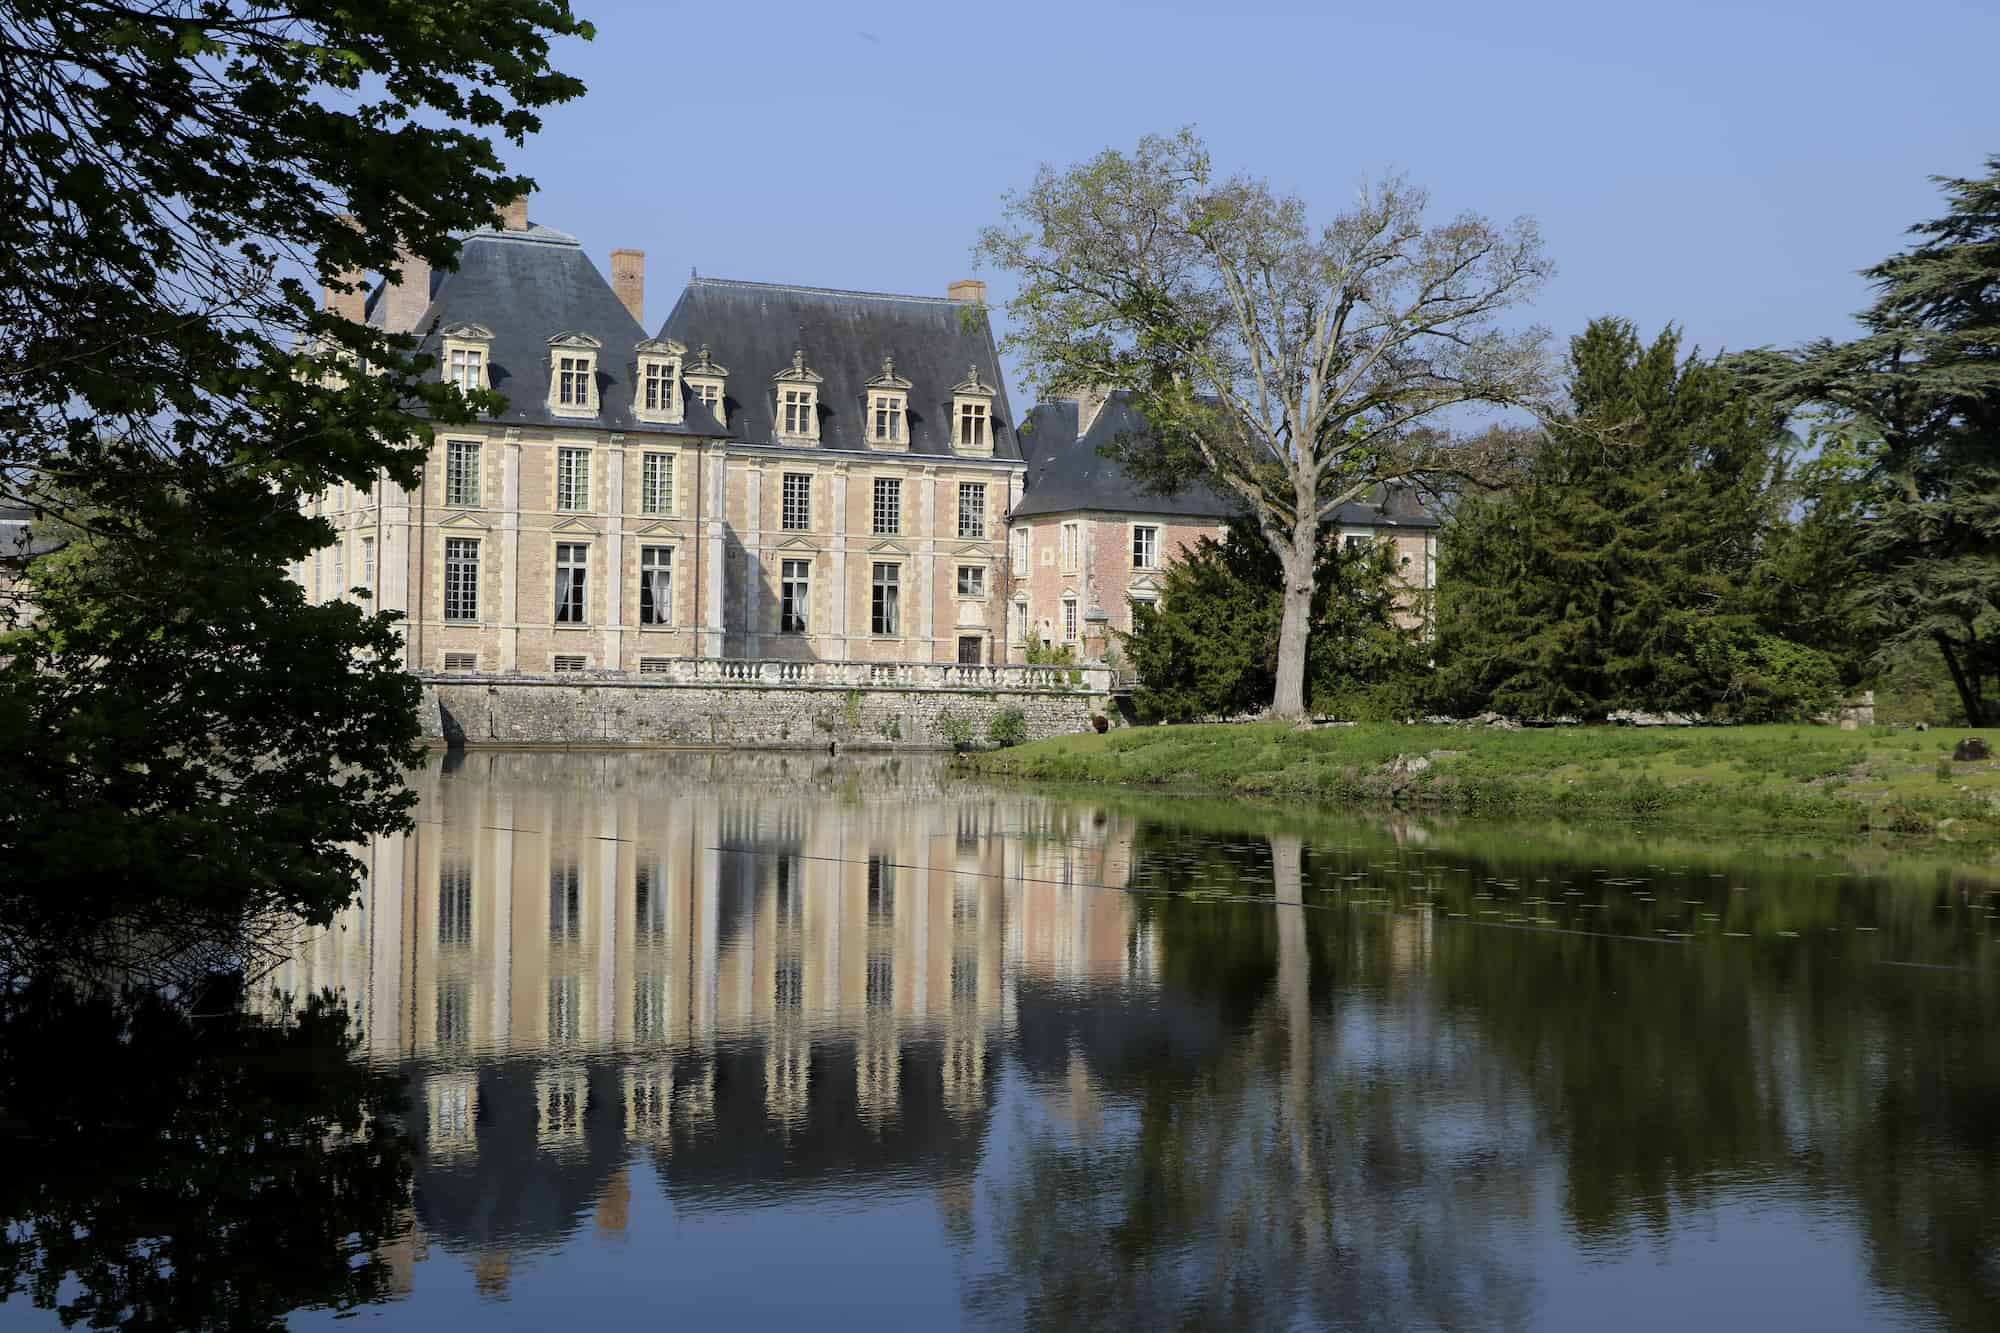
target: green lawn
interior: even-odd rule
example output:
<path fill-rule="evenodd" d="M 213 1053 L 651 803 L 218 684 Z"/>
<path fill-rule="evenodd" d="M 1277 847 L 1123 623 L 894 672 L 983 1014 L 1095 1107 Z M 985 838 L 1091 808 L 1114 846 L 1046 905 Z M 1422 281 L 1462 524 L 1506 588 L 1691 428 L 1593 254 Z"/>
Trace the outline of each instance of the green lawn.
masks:
<path fill-rule="evenodd" d="M 1505 730 L 1471 727 L 1377 724 L 1297 730 L 1281 722 L 1127 728 L 1104 735 L 1068 736 L 978 756 L 972 762 L 985 774 L 1047 782 L 1114 783 L 1338 804 L 1369 803 L 1486 813 L 1717 818 L 1763 826 L 1827 824 L 1974 838 L 2000 837 L 2000 761 L 1952 762 L 1952 746 L 1965 735 L 1980 735 L 2000 754 L 2000 730 L 1912 732 L 1881 727 L 1852 731 L 1805 725 L 1699 728 L 1600 727 Z"/>

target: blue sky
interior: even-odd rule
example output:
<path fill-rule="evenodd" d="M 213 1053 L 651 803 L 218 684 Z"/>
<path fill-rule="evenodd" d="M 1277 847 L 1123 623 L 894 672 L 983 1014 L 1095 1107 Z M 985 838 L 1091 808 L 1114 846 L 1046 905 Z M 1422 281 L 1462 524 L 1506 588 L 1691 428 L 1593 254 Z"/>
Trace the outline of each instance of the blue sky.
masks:
<path fill-rule="evenodd" d="M 1330 217 L 1361 178 L 1396 169 L 1430 190 L 1435 210 L 1536 217 L 1559 270 L 1530 314 L 1564 338 L 1600 313 L 1627 315 L 1649 334 L 1670 319 L 1709 351 L 1845 333 L 1868 293 L 1855 271 L 1901 246 L 1903 227 L 1940 211 L 1930 174 L 1974 174 L 2000 141 L 1990 62 L 2000 46 L 2000 5 L 1963 3 L 1671 4 L 1183 5 L 655 4 L 572 0 L 597 27 L 597 40 L 560 46 L 556 61 L 591 87 L 510 160 L 541 183 L 532 216 L 579 235 L 599 266 L 621 244 L 648 251 L 647 325 L 658 327 L 691 267 L 715 276 L 942 295 L 953 277 L 985 276 L 996 304 L 1010 293 L 1005 274 L 971 271 L 973 237 L 1041 163 L 1067 164 L 1152 131 L 1195 124 L 1223 168 L 1261 175 Z"/>

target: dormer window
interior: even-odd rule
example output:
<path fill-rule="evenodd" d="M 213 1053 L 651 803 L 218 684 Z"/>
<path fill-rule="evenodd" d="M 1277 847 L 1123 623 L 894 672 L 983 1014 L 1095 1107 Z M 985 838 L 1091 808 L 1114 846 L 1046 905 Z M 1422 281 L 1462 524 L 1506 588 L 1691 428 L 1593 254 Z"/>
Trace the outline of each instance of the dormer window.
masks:
<path fill-rule="evenodd" d="M 995 395 L 995 389 L 982 383 L 976 366 L 971 366 L 966 379 L 953 387 L 952 441 L 955 451 L 962 453 L 991 454 L 993 447 L 992 405 Z"/>
<path fill-rule="evenodd" d="M 455 385 L 463 394 L 485 389 L 489 386 L 487 363 L 493 333 L 487 328 L 475 324 L 463 323 L 448 326 L 440 332 L 444 382 Z"/>
<path fill-rule="evenodd" d="M 554 415 L 572 417 L 588 417 L 597 415 L 599 408 L 596 381 L 597 354 L 601 348 L 601 342 L 587 333 L 565 333 L 549 340 L 552 356 L 549 407 Z"/>
<path fill-rule="evenodd" d="M 683 415 L 680 384 L 685 346 L 671 340 L 655 339 L 642 342 L 635 348 L 637 360 L 637 383 L 635 391 L 634 414 L 644 422 L 678 423 Z"/>
<path fill-rule="evenodd" d="M 726 426 L 725 384 L 729 371 L 712 360 L 709 347 L 705 343 L 682 372 L 692 398 L 710 410 L 718 425 Z"/>
<path fill-rule="evenodd" d="M 773 378 L 778 410 L 776 433 L 781 442 L 799 444 L 817 443 L 819 436 L 817 393 L 823 377 L 806 366 L 804 350 L 798 348 L 794 353 L 791 366 L 776 373 Z"/>
<path fill-rule="evenodd" d="M 874 448 L 901 449 L 908 446 L 907 401 L 912 382 L 897 375 L 894 369 L 893 358 L 885 356 L 880 373 L 866 384 L 866 416 L 868 441 Z"/>

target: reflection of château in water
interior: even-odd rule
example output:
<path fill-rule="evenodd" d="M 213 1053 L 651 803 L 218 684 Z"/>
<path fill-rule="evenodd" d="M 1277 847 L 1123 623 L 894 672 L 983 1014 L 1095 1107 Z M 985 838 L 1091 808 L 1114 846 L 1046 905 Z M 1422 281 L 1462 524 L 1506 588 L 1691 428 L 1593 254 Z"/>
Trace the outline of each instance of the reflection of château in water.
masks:
<path fill-rule="evenodd" d="M 410 1068 L 413 1130 L 420 1144 L 416 1210 L 428 1234 L 484 1253 L 559 1240 L 635 1151 L 648 1153 L 682 1207 L 762 1184 L 833 1189 L 896 1177 L 935 1185 L 969 1175 L 989 1112 L 997 1043 L 1014 1028 L 1019 990 L 1151 984 L 1154 950 L 1121 886 L 1129 872 L 1130 827 L 1021 798 L 915 789 L 895 759 L 873 766 L 789 756 L 760 757 L 756 803 L 719 793 L 743 788 L 745 757 L 728 757 L 729 788 L 710 784 L 709 755 L 617 753 L 580 766 L 577 756 L 479 754 L 458 772 L 427 774 L 415 832 L 370 846 L 363 902 L 302 943 L 271 983 L 295 996 L 327 987 L 344 994 L 362 1024 L 369 1059 Z"/>

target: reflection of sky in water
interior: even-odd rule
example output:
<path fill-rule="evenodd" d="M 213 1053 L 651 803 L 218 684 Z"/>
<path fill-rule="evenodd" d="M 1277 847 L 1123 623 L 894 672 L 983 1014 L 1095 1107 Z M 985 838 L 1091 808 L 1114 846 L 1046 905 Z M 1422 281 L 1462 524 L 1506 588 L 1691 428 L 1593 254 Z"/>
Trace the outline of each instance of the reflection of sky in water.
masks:
<path fill-rule="evenodd" d="M 1286 832 L 1267 814 L 1215 832 L 1219 808 L 1058 799 L 958 785 L 932 764 L 736 755 L 474 756 L 447 779 L 428 775 L 416 834 L 372 848 L 368 902 L 301 947 L 278 984 L 342 989 L 364 1018 L 369 1059 L 407 1075 L 420 1154 L 400 1302 L 360 1316 L 505 1327 L 687 1323 L 970 1323 L 1553 1327 L 1969 1327 L 1998 1280 L 1974 1258 L 1999 1240 L 1976 1173 L 1994 1171 L 1993 1135 L 1954 1118 L 2000 1083 L 1977 1033 L 1996 1008 L 1986 885 L 1940 869 L 1870 880 L 1820 850 L 1630 846 L 1385 822 Z M 1926 1062 L 1965 1091 L 1912 1087 Z M 1921 1142 L 1918 1158 L 1885 1165 L 1884 1143 Z"/>

